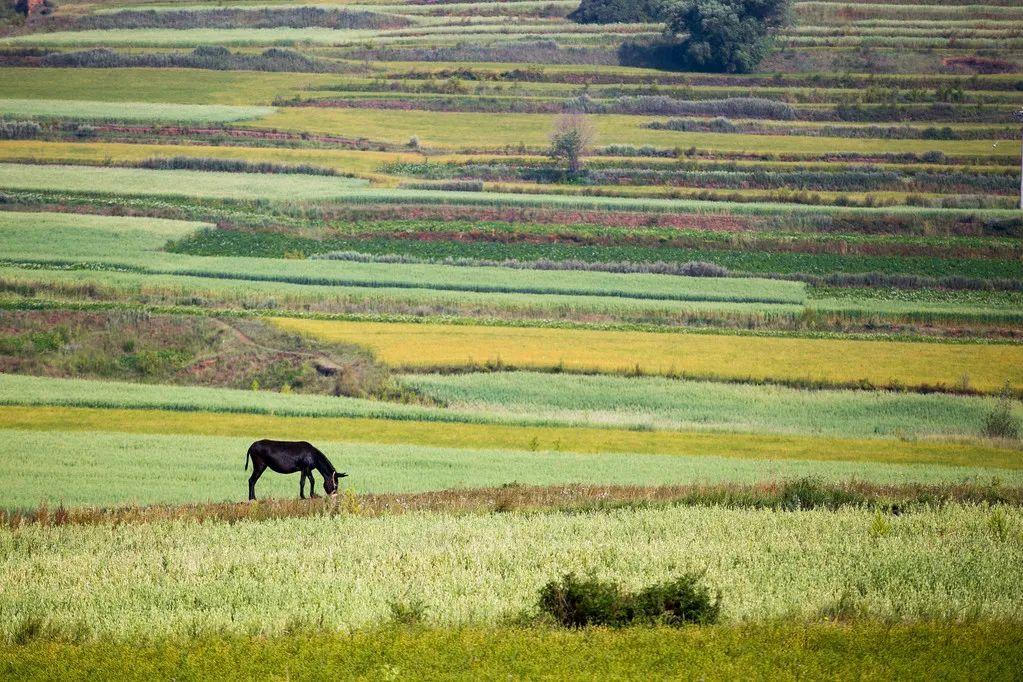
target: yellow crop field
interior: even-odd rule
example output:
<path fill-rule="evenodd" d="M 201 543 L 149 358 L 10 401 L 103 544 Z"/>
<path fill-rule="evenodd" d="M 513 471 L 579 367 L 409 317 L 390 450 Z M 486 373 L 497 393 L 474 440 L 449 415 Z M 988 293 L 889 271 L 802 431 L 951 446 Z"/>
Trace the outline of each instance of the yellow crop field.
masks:
<path fill-rule="evenodd" d="M 1018 451 L 973 441 L 899 441 L 876 439 L 826 438 L 785 435 L 703 432 L 651 431 L 578 427 L 545 427 L 363 418 L 286 417 L 256 414 L 96 408 L 7 406 L 0 410 L 0 428 L 33 431 L 83 431 L 245 437 L 260 434 L 261 438 L 306 439 L 318 442 L 354 442 L 463 448 L 468 451 L 491 450 L 561 451 L 588 454 L 619 453 L 652 454 L 671 456 L 708 456 L 763 460 L 844 461 L 1023 469 L 1023 459 Z"/>
<path fill-rule="evenodd" d="M 972 344 L 698 334 L 434 324 L 352 322 L 278 318 L 273 321 L 283 329 L 328 341 L 359 344 L 372 350 L 384 363 L 411 368 L 500 364 L 517 368 L 544 369 L 559 367 L 572 371 L 633 372 L 656 375 L 684 374 L 688 376 L 733 379 L 807 381 L 840 384 L 864 382 L 880 386 L 895 382 L 910 386 L 967 384 L 979 390 L 996 391 L 1008 382 L 1014 388 L 1023 387 L 1023 344 Z"/>

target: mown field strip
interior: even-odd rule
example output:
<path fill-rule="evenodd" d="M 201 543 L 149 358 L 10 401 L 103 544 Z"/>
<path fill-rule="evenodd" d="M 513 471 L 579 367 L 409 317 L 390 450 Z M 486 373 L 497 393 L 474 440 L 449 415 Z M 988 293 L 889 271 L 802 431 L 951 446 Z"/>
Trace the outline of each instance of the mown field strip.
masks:
<path fill-rule="evenodd" d="M 147 159 L 180 157 L 230 159 L 244 161 L 296 165 L 305 164 L 332 169 L 339 172 L 373 175 L 380 166 L 391 163 L 420 161 L 423 157 L 415 153 L 360 151 L 337 149 L 295 149 L 291 148 L 131 143 L 78 143 L 29 140 L 0 141 L 0 160 L 17 162 L 86 163 L 102 163 L 110 161 L 117 163 L 139 162 Z"/>
<path fill-rule="evenodd" d="M 205 198 L 288 200 L 342 199 L 360 191 L 365 181 L 341 177 L 212 172 L 184 170 L 157 170 L 126 168 L 97 168 L 85 166 L 0 164 L 0 187 L 14 189 L 92 192 L 102 194 Z"/>
<path fill-rule="evenodd" d="M 0 96 L 7 98 L 26 98 L 120 102 L 125 100 L 158 103 L 209 105 L 266 105 L 277 96 L 294 96 L 310 88 L 335 81 L 338 77 L 332 74 L 225 71 L 197 69 L 131 68 L 7 68 L 0 68 Z"/>
<path fill-rule="evenodd" d="M 116 102 L 46 99 L 0 99 L 0 115 L 15 117 L 94 119 L 126 121 L 159 121 L 207 123 L 222 123 L 237 122 L 267 116 L 275 111 L 273 107 L 153 103 L 139 102 Z"/>
<path fill-rule="evenodd" d="M 733 428 L 739 431 L 764 431 L 854 437 L 922 437 L 943 434 L 954 437 L 980 433 L 986 416 L 995 406 L 995 400 L 960 396 L 905 394 L 877 391 L 809 391 L 777 386 L 739 385 L 649 377 L 628 377 L 518 372 L 487 372 L 463 374 L 413 374 L 401 376 L 402 383 L 448 405 L 449 409 L 480 414 L 573 420 L 612 426 L 642 425 L 651 428 Z M 1013 410 L 1023 418 L 1023 403 L 1014 400 Z M 38 380 L 23 381 L 34 385 Z"/>
<path fill-rule="evenodd" d="M 513 328 L 462 325 L 352 322 L 275 318 L 274 322 L 284 330 L 311 335 L 322 340 L 358 344 L 371 349 L 382 361 L 401 368 L 474 367 L 488 363 L 523 369 L 555 369 L 616 373 L 683 374 L 694 377 L 850 384 L 866 381 L 876 386 L 896 382 L 910 387 L 968 385 L 980 390 L 997 391 L 1008 383 L 1011 387 L 1023 387 L 1023 344 L 955 344 L 778 337 L 581 330 L 545 328 Z"/>
<path fill-rule="evenodd" d="M 735 385 L 661 378 L 539 374 L 527 372 L 496 372 L 452 375 L 406 375 L 398 377 L 399 382 L 449 406 L 444 408 L 332 396 L 216 388 L 0 374 L 0 405 L 151 409 L 196 412 L 243 413 L 301 417 L 363 417 L 448 422 L 513 424 L 536 426 L 585 426 L 696 431 L 714 430 L 864 438 L 924 438 L 934 436 L 965 438 L 980 435 L 984 419 L 996 405 L 995 399 L 932 394 L 926 395 L 870 391 L 809 391 L 776 386 Z M 1014 412 L 1023 413 L 1023 404 L 1013 401 Z"/>
<path fill-rule="evenodd" d="M 355 204 L 443 204 L 471 206 L 564 208 L 623 211 L 722 213 L 769 215 L 783 213 L 821 214 L 846 213 L 933 215 L 975 215 L 995 217 L 1016 217 L 1016 211 L 1005 209 L 922 209 L 917 207 L 851 208 L 775 202 L 752 203 L 682 199 L 582 196 L 547 194 L 530 195 L 493 192 L 366 188 L 363 180 L 339 177 L 142 169 L 63 165 L 44 165 L 0 163 L 0 188 L 14 190 L 72 192 L 119 196 L 182 197 L 277 201 L 337 200 Z"/>
<path fill-rule="evenodd" d="M 804 307 L 797 305 L 623 298 L 618 297 L 512 293 L 482 293 L 455 290 L 302 284 L 204 276 L 164 275 L 65 269 L 61 264 L 50 264 L 55 270 L 37 267 L 0 267 L 5 283 L 16 291 L 29 287 L 54 292 L 60 306 L 92 306 L 100 299 L 99 305 L 122 308 L 126 305 L 167 306 L 182 314 L 207 314 L 209 308 L 221 308 L 228 314 L 257 310 L 265 311 L 272 301 L 275 311 L 287 311 L 291 314 L 377 314 L 388 311 L 403 315 L 422 314 L 424 306 L 438 316 L 522 316 L 541 319 L 574 318 L 594 314 L 629 323 L 650 321 L 650 316 L 685 316 L 771 320 L 788 320 L 801 313 Z M 33 304 L 50 305 L 56 302 L 36 298 Z M 19 308 L 19 303 L 9 300 L 4 304 Z M 92 301 L 83 303 L 83 294 Z"/>
<path fill-rule="evenodd" d="M 806 478 L 837 482 L 853 480 L 882 484 L 939 484 L 969 481 L 985 487 L 996 480 L 1006 485 L 1023 485 L 1023 470 L 988 467 L 817 460 L 746 459 L 708 455 L 671 457 L 655 454 L 619 453 L 588 454 L 565 451 L 533 451 L 523 449 L 469 449 L 399 443 L 389 444 L 337 441 L 344 435 L 294 432 L 293 438 L 311 438 L 337 466 L 350 474 L 345 485 L 359 493 L 413 493 L 511 485 L 619 485 L 748 484 Z M 220 436 L 145 433 L 134 434 L 99 431 L 4 429 L 0 454 L 0 475 L 5 483 L 0 499 L 2 509 L 32 509 L 43 503 L 73 507 L 225 502 L 245 501 L 249 473 L 244 470 L 245 451 L 255 438 L 265 434 L 257 420 L 251 424 L 250 435 Z M 258 498 L 297 499 L 298 477 L 266 473 L 257 486 Z M 47 454 L 27 458 L 26 452 Z"/>
<path fill-rule="evenodd" d="M 27 527 L 0 531 L 0 546 L 6 547 L 0 582 L 4 618 L 0 620 L 0 636 L 10 638 L 28 617 L 42 618 L 58 631 L 86 628 L 90 636 L 136 641 L 175 635 L 282 633 L 295 630 L 297 622 L 340 631 L 384 622 L 389 616 L 389 603 L 421 600 L 431 622 L 445 625 L 490 624 L 534 611 L 539 587 L 568 571 L 614 579 L 633 589 L 691 570 L 706 571 L 704 581 L 723 591 L 722 618 L 727 622 L 773 619 L 817 619 L 855 585 L 857 604 L 868 614 L 897 621 L 937 618 L 1021 618 L 1023 609 L 1018 596 L 1023 580 L 1016 567 L 1023 562 L 1023 511 L 1007 509 L 999 511 L 1007 537 L 1001 540 L 991 531 L 991 509 L 956 505 L 887 519 L 886 531 L 876 532 L 876 512 L 865 510 L 782 512 L 695 508 L 624 510 L 594 514 L 553 513 L 472 515 L 410 514 L 377 518 L 337 517 L 242 523 L 161 523 L 109 526 Z"/>
<path fill-rule="evenodd" d="M 111 432 L 142 434 L 217 435 L 255 439 L 259 437 L 387 444 L 407 444 L 475 450 L 511 450 L 541 452 L 571 452 L 585 454 L 620 453 L 720 457 L 757 460 L 787 460 L 946 465 L 950 466 L 1023 470 L 1023 460 L 1017 450 L 977 442 L 933 441 L 893 441 L 881 439 L 850 439 L 762 434 L 743 434 L 712 432 L 641 431 L 621 429 L 573 427 L 541 427 L 384 419 L 291 417 L 246 414 L 204 413 L 158 410 L 7 406 L 0 410 L 0 428 L 40 431 Z"/>
<path fill-rule="evenodd" d="M 412 137 L 418 137 L 422 145 L 454 149 L 475 148 L 492 149 L 508 145 L 546 146 L 556 116 L 547 114 L 502 113 L 497 124 L 492 113 L 412 111 L 348 108 L 283 107 L 274 114 L 256 121 L 244 122 L 243 126 L 325 134 L 335 133 L 339 130 L 359 130 L 361 136 L 403 145 Z M 938 151 L 953 156 L 1006 157 L 1012 144 L 1010 139 L 999 140 L 994 148 L 992 140 L 922 140 L 754 135 L 653 130 L 643 126 L 651 120 L 663 118 L 655 115 L 592 115 L 598 145 L 620 144 L 653 145 L 664 148 L 678 147 L 741 153 L 774 153 L 831 154 L 843 152 L 874 154 Z"/>

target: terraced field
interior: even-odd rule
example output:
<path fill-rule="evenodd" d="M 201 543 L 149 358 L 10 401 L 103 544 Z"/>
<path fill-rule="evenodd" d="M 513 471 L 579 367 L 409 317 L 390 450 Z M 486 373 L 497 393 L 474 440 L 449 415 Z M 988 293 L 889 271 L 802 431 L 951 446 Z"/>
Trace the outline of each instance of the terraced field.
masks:
<path fill-rule="evenodd" d="M 792 2 L 755 67 L 712 69 L 681 50 L 699 36 L 664 34 L 667 15 L 633 15 L 591 24 L 576 0 L 477 2 L 93 2 L 0 5 L 0 633 L 0 669 L 6 679 L 320 678 L 329 675 L 362 679 L 603 678 L 1019 679 L 1023 518 L 1023 213 L 1019 209 L 1019 111 L 1023 106 L 1023 11 L 1012 1 Z M 249 444 L 260 438 L 311 441 L 329 458 L 310 470 L 318 495 L 340 480 L 339 495 L 295 500 L 295 476 L 265 472 L 249 502 Z M 574 621 L 557 608 L 586 601 L 568 590 L 611 590 L 606 612 Z"/>

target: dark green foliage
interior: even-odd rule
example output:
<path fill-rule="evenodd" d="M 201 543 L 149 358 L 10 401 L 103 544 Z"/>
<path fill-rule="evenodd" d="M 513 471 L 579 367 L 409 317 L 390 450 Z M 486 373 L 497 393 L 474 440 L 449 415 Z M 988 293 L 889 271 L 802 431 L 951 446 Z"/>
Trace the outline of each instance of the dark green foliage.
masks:
<path fill-rule="evenodd" d="M 688 624 L 712 624 L 718 621 L 720 610 L 720 594 L 712 598 L 709 589 L 700 584 L 702 573 L 689 573 L 663 583 L 652 585 L 636 593 L 627 592 L 616 583 L 593 578 L 581 579 L 570 573 L 558 580 L 547 583 L 540 591 L 539 608 L 563 626 L 574 628 L 593 626 L 621 627 L 635 624 L 680 626 Z"/>
<path fill-rule="evenodd" d="M 776 275 L 795 278 L 817 284 L 919 288 L 940 284 L 949 288 L 978 289 L 996 286 L 993 280 L 1004 278 L 1008 282 L 1023 279 L 1023 265 L 1019 261 L 973 258 L 785 252 L 760 243 L 748 249 L 696 239 L 690 241 L 680 238 L 677 246 L 667 242 L 663 245 L 538 243 L 525 237 L 518 241 L 478 240 L 424 240 L 413 237 L 369 236 L 332 237 L 321 240 L 277 232 L 246 232 L 227 230 L 204 230 L 169 245 L 169 250 L 190 255 L 280 257 L 288 253 L 321 254 L 350 251 L 378 256 L 395 255 L 430 261 L 469 259 L 503 262 L 508 260 L 601 263 L 614 265 L 609 271 L 657 271 L 670 272 L 670 268 L 658 269 L 625 266 L 660 263 L 683 264 L 697 261 L 713 263 L 737 274 Z M 414 225 L 397 223 L 394 232 L 421 231 Z M 460 231 L 470 231 L 472 227 L 460 223 L 450 226 Z"/>
<path fill-rule="evenodd" d="M 629 622 L 631 618 L 628 595 L 615 583 L 594 578 L 580 579 L 570 572 L 557 581 L 551 581 L 541 588 L 539 596 L 539 608 L 563 626 L 576 628 L 587 626 L 621 626 Z"/>
<path fill-rule="evenodd" d="M 847 506 L 869 506 L 873 500 L 859 492 L 841 487 L 829 485 L 819 478 L 801 478 L 785 482 L 781 488 L 777 508 L 792 511 L 816 509 L 824 509 L 835 510 Z"/>
<path fill-rule="evenodd" d="M 678 42 L 679 62 L 686 67 L 695 70 L 734 73 L 752 72 L 767 54 L 770 34 L 785 22 L 788 9 L 788 0 L 683 0 L 669 7 L 666 34 Z"/>
<path fill-rule="evenodd" d="M 638 592 L 633 599 L 637 620 L 654 624 L 677 627 L 688 624 L 706 625 L 716 623 L 719 617 L 721 605 L 721 596 L 719 591 L 712 600 L 709 588 L 700 584 L 702 573 L 689 573 L 665 582 L 652 585 Z"/>
<path fill-rule="evenodd" d="M 580 6 L 567 16 L 570 20 L 580 23 L 652 23 L 664 21 L 665 15 L 665 0 L 582 0 Z"/>
<path fill-rule="evenodd" d="M 425 603 L 417 599 L 409 602 L 399 601 L 391 602 L 389 605 L 391 624 L 402 626 L 413 626 L 422 624 L 426 619 L 427 611 Z"/>

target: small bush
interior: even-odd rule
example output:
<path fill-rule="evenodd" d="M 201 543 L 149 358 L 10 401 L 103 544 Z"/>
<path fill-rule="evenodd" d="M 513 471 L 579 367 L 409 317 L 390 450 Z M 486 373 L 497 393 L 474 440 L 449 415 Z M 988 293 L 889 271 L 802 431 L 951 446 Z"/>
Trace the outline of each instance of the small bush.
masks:
<path fill-rule="evenodd" d="M 545 613 L 549 614 L 562 626 L 575 628 L 593 625 L 622 626 L 631 620 L 627 596 L 617 584 L 596 579 L 580 579 L 570 573 L 563 576 L 560 581 L 551 581 L 540 590 L 539 608 Z"/>
<path fill-rule="evenodd" d="M 702 573 L 689 573 L 664 583 L 656 584 L 635 593 L 628 592 L 615 583 L 594 578 L 580 579 L 570 572 L 558 580 L 547 583 L 540 591 L 539 604 L 541 611 L 551 616 L 562 626 L 576 628 L 590 626 L 621 627 L 632 624 L 660 624 L 678 627 L 687 624 L 709 624 L 717 622 L 720 612 L 720 593 L 712 599 L 709 589 L 700 584 Z"/>
<path fill-rule="evenodd" d="M 1014 415 L 1012 410 L 1013 406 L 1012 401 L 1007 392 L 999 398 L 996 405 L 985 417 L 983 427 L 983 434 L 990 438 L 997 438 L 1015 440 L 1019 439 L 1021 430 L 1020 421 Z"/>
<path fill-rule="evenodd" d="M 409 602 L 392 602 L 389 604 L 390 614 L 390 619 L 393 624 L 407 626 L 419 625 L 425 621 L 427 609 L 424 603 L 419 600 L 413 600 Z"/>
<path fill-rule="evenodd" d="M 711 624 L 717 622 L 720 612 L 721 595 L 717 593 L 712 600 L 709 588 L 700 584 L 702 573 L 690 573 L 666 582 L 650 586 L 637 593 L 634 599 L 637 619 L 646 620 L 652 623 L 677 627 L 687 624 Z"/>

